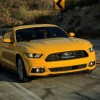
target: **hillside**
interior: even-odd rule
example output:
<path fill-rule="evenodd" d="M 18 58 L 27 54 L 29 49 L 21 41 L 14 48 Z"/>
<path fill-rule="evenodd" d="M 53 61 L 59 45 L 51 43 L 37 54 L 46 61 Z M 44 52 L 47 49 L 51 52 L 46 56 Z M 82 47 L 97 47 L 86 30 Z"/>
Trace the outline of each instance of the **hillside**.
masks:
<path fill-rule="evenodd" d="M 77 8 L 73 11 L 71 11 L 63 13 L 63 19 L 61 23 L 59 25 L 63 28 L 68 32 L 70 31 L 74 31 L 78 37 L 82 36 L 83 37 L 85 36 L 94 38 L 99 37 L 100 39 L 100 3 L 96 4 L 93 4 L 95 5 L 79 8 L 75 7 Z"/>
<path fill-rule="evenodd" d="M 20 25 L 24 24 L 24 25 L 28 24 L 32 24 L 45 23 L 56 24 L 60 26 L 66 30 L 68 32 L 72 31 L 75 32 L 77 37 L 90 37 L 95 38 L 100 37 L 100 0 L 65 0 L 65 9 L 63 10 L 55 10 L 54 8 L 54 4 L 53 0 L 16 0 L 0 0 L 0 27 L 5 29 L 6 30 L 5 28 L 9 28 L 11 27 Z M 2 29 L 0 30 L 1 32 L 2 30 Z"/>

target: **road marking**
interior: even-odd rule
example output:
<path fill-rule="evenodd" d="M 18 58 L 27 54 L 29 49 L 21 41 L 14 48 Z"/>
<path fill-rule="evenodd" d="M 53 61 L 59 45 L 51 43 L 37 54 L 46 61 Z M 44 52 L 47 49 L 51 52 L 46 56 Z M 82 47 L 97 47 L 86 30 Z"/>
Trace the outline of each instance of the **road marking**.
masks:
<path fill-rule="evenodd" d="M 0 74 L 0 78 L 3 82 L 5 79 L 5 84 L 9 86 L 14 90 L 26 100 L 42 100 L 42 99 L 30 91 L 23 87 L 17 83 L 11 82 L 13 81 L 3 75 Z M 7 82 L 6 83 L 6 81 L 7 81 Z"/>

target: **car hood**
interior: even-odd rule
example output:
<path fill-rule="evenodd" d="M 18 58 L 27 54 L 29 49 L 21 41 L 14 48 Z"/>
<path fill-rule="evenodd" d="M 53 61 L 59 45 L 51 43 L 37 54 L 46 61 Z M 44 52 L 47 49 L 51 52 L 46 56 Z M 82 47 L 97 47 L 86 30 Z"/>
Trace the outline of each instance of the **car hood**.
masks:
<path fill-rule="evenodd" d="M 20 42 L 17 44 L 21 47 L 24 47 L 28 49 L 28 51 L 35 52 L 39 52 L 43 53 L 44 52 L 49 52 L 47 53 L 52 52 L 52 53 L 57 52 L 61 52 L 65 51 L 78 50 L 83 50 L 88 48 L 92 46 L 87 40 L 76 38 L 51 38 L 49 39 L 45 39 L 35 40 L 28 42 Z"/>

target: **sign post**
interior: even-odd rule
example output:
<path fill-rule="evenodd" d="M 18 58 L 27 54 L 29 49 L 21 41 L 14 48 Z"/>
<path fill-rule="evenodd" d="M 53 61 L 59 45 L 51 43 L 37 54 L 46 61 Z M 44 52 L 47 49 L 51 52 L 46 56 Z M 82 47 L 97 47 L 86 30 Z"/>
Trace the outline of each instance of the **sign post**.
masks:
<path fill-rule="evenodd" d="M 63 12 L 65 8 L 65 0 L 54 0 L 54 9 L 56 10 L 60 10 L 60 12 L 58 17 L 58 21 L 61 22 L 63 21 Z"/>

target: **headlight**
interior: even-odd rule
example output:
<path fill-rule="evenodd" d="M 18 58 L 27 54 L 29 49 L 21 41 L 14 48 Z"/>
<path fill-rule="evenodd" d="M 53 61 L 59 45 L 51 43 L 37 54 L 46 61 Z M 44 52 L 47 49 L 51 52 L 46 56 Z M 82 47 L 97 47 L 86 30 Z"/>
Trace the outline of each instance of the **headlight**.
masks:
<path fill-rule="evenodd" d="M 43 54 L 31 53 L 25 53 L 28 58 L 40 58 Z"/>
<path fill-rule="evenodd" d="M 94 50 L 92 46 L 90 49 L 89 47 L 89 52 L 93 52 Z"/>

